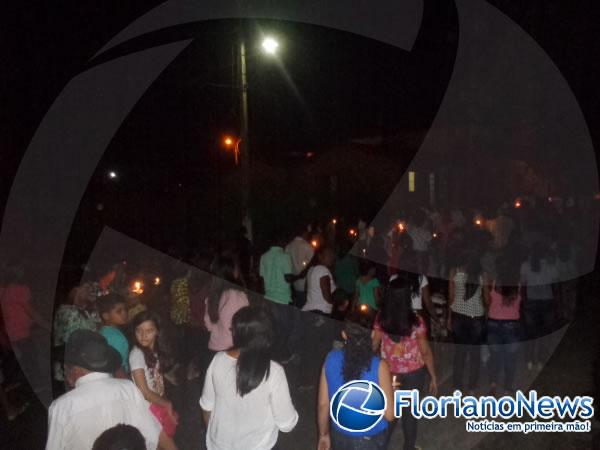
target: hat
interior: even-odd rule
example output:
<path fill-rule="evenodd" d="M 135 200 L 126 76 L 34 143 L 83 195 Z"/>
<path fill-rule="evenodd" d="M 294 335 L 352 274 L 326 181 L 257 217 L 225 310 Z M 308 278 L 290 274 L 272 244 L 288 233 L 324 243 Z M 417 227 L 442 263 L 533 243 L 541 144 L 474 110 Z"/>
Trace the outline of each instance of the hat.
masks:
<path fill-rule="evenodd" d="M 64 363 L 71 365 L 78 366 L 91 371 L 98 372 L 111 373 L 117 370 L 121 364 L 121 356 L 115 349 L 109 346 L 105 338 L 101 335 L 95 332 L 88 330 L 76 330 L 71 335 L 65 347 Z"/>

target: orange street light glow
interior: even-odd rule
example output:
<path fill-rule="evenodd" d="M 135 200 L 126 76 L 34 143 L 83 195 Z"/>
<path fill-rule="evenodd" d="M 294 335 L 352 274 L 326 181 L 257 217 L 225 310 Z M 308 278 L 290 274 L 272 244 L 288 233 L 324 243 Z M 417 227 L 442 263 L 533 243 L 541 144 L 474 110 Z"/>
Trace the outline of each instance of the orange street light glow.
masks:
<path fill-rule="evenodd" d="M 226 139 L 225 137 L 224 144 L 227 146 L 231 146 L 233 144 L 233 140 L 231 138 L 227 137 Z"/>
<path fill-rule="evenodd" d="M 363 303 L 360 307 L 360 311 L 363 312 L 367 312 L 368 310 L 368 306 L 364 304 Z"/>
<path fill-rule="evenodd" d="M 349 232 L 350 236 L 356 236 L 357 233 L 355 229 L 350 229 Z"/>
<path fill-rule="evenodd" d="M 435 238 L 437 238 L 438 234 L 437 236 L 437 233 L 433 233 L 432 237 Z"/>
<path fill-rule="evenodd" d="M 160 285 L 161 280 L 160 277 L 155 277 L 154 284 L 156 286 Z"/>
<path fill-rule="evenodd" d="M 337 224 L 337 219 L 333 218 L 335 219 L 332 219 L 332 224 L 335 225 Z"/>
<path fill-rule="evenodd" d="M 477 226 L 481 226 L 482 225 L 482 221 L 481 219 L 477 219 L 476 218 L 475 223 Z"/>
<path fill-rule="evenodd" d="M 404 223 L 400 222 L 397 226 L 400 232 L 404 232 L 405 231 L 405 227 Z"/>
<path fill-rule="evenodd" d="M 312 239 L 311 244 L 313 248 L 317 248 L 318 244 L 318 241 L 317 240 L 313 240 Z"/>
<path fill-rule="evenodd" d="M 518 209 L 519 207 L 520 209 L 522 205 L 521 201 L 517 200 L 516 202 L 515 200 L 514 207 Z"/>

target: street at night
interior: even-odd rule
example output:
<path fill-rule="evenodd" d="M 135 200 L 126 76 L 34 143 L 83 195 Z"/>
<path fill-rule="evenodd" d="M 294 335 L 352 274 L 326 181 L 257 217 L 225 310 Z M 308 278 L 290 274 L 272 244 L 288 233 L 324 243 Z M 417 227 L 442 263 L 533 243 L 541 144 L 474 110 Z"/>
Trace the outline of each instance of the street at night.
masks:
<path fill-rule="evenodd" d="M 600 430 L 594 414 L 600 385 L 600 272 L 599 266 L 600 192 L 597 149 L 600 144 L 600 36 L 593 2 L 486 0 L 346 2 L 155 0 L 117 1 L 3 4 L 2 120 L 0 146 L 0 449 L 183 450 L 600 449 Z"/>

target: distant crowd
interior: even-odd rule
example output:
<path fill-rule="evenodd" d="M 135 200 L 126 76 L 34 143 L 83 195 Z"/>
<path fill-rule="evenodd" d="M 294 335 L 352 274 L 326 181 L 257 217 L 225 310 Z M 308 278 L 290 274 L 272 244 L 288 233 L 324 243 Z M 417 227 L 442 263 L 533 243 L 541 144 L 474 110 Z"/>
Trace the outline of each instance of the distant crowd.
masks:
<path fill-rule="evenodd" d="M 540 371 L 550 355 L 544 337 L 575 318 L 582 287 L 578 280 L 585 243 L 576 205 L 550 198 L 537 202 L 522 200 L 500 206 L 491 217 L 479 211 L 416 209 L 401 213 L 379 230 L 363 221 L 348 223 L 339 218 L 297 227 L 296 232 L 276 230 L 268 247 L 259 252 L 243 228 L 234 239 L 185 252 L 180 260 L 139 261 L 125 249 L 111 249 L 120 255 L 85 270 L 82 281 L 59 300 L 51 324 L 37 313 L 26 265 L 17 259 L 3 263 L 1 285 L 3 361 L 14 353 L 25 371 L 45 371 L 44 364 L 52 364 L 54 402 L 49 410 L 48 449 L 173 449 L 185 442 L 185 423 L 206 424 L 205 443 L 209 450 L 281 450 L 280 432 L 291 432 L 300 418 L 292 400 L 302 391 L 316 395 L 317 449 L 387 449 L 395 422 L 391 401 L 380 423 L 365 432 L 350 432 L 330 419 L 330 402 L 334 393 L 349 380 L 376 381 L 390 399 L 394 388 L 426 390 L 434 396 L 442 389 L 433 341 L 454 342 L 451 385 L 444 388 L 476 394 L 506 395 L 518 388 L 517 371 Z M 41 345 L 35 330 L 41 328 L 52 330 L 52 362 L 45 363 L 34 357 Z M 406 449 L 418 448 L 418 419 L 407 416 L 400 419 Z M 10 402 L 2 388 L 2 406 L 9 420 L 15 420 L 29 405 Z"/>

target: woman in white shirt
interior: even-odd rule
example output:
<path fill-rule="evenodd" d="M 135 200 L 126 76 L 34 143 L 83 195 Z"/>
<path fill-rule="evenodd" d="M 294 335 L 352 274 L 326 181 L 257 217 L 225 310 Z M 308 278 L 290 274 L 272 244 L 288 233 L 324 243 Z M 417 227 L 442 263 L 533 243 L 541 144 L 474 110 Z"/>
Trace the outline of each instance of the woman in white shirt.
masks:
<path fill-rule="evenodd" d="M 336 288 L 334 280 L 330 270 L 335 261 L 335 254 L 331 248 L 322 248 L 318 255 L 318 264 L 310 268 L 307 275 L 307 301 L 302 311 L 308 311 L 315 312 L 327 315 L 331 314 L 333 301 L 332 295 Z"/>
<path fill-rule="evenodd" d="M 292 403 L 285 373 L 283 367 L 270 359 L 270 353 L 272 338 L 272 325 L 267 314 L 263 309 L 255 307 L 243 307 L 232 318 L 233 348 L 216 354 L 207 371 L 202 395 L 200 403 L 207 426 L 206 444 L 208 450 L 271 450 L 276 445 L 279 431 L 288 432 L 294 428 L 298 420 L 298 415 Z"/>

